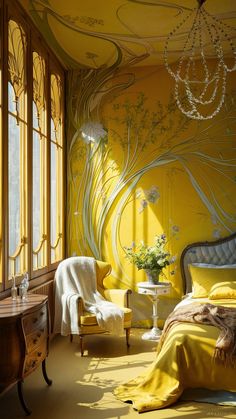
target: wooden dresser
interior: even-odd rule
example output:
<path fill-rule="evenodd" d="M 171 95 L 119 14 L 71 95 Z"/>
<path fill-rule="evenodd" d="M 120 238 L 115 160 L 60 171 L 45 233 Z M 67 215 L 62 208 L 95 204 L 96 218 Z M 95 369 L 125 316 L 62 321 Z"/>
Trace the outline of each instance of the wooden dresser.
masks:
<path fill-rule="evenodd" d="M 14 302 L 11 297 L 0 301 L 0 395 L 17 382 L 19 399 L 27 415 L 31 413 L 24 400 L 22 384 L 25 377 L 31 373 L 40 365 L 42 365 L 43 376 L 49 386 L 52 382 L 47 376 L 46 371 L 45 360 L 49 351 L 49 318 L 48 301 L 47 296 L 27 293 L 27 299 L 23 302 L 19 297 Z"/>

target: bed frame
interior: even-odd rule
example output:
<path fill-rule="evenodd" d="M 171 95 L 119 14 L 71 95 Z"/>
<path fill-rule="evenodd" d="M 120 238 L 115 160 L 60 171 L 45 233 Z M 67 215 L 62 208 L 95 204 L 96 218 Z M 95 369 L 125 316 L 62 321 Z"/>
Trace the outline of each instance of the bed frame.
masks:
<path fill-rule="evenodd" d="M 184 294 L 188 293 L 192 291 L 192 286 L 191 279 L 188 268 L 188 264 L 193 263 L 204 263 L 217 265 L 236 264 L 236 233 L 235 233 L 227 237 L 219 239 L 215 241 L 209 242 L 208 241 L 202 242 L 198 242 L 188 245 L 183 251 L 181 255 L 180 262 L 181 271 L 183 283 L 183 290 Z"/>

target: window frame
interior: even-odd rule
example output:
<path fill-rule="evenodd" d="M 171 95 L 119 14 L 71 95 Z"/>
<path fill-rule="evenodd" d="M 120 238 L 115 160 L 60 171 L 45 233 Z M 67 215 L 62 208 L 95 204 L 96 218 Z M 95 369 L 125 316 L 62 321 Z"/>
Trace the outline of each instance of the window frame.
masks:
<path fill-rule="evenodd" d="M 27 256 L 28 264 L 27 269 L 30 279 L 30 287 L 38 285 L 52 278 L 59 262 L 65 257 L 65 210 L 66 176 L 65 165 L 66 157 L 65 126 L 64 122 L 65 114 L 65 71 L 61 64 L 50 49 L 31 20 L 22 7 L 16 0 L 0 0 L 0 20 L 1 24 L 0 31 L 0 64 L 3 68 L 0 68 L 1 103 L 2 105 L 0 119 L 0 173 L 1 184 L 0 187 L 0 209 L 1 213 L 0 222 L 0 273 L 2 281 L 0 283 L 0 299 L 9 294 L 9 290 L 11 286 L 11 281 L 8 277 L 8 172 L 8 88 L 3 88 L 8 85 L 8 23 L 10 19 L 21 25 L 26 35 L 26 43 L 27 101 L 27 146 L 25 151 L 27 158 L 27 178 L 26 182 L 27 188 L 26 210 L 27 218 L 26 222 L 27 240 Z M 33 208 L 32 204 L 33 192 L 33 183 L 32 179 L 33 171 L 33 72 L 33 52 L 35 51 L 45 59 L 45 69 L 46 81 L 45 85 L 46 105 L 46 131 L 47 141 L 46 172 L 47 193 L 46 216 L 47 244 L 47 255 L 46 266 L 33 271 Z M 61 78 L 63 95 L 62 100 L 62 127 L 63 147 L 62 172 L 64 176 L 62 184 L 62 223 L 63 227 L 62 236 L 62 252 L 61 259 L 55 263 L 51 263 L 50 258 L 50 155 L 51 134 L 50 127 L 51 116 L 50 78 L 55 71 Z M 16 282 L 19 283 L 23 276 L 18 276 Z"/>

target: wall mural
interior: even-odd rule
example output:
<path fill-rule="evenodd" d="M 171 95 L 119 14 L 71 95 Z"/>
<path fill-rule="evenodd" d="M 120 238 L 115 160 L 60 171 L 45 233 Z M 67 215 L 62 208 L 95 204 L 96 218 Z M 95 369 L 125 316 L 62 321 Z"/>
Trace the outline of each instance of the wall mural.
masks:
<path fill-rule="evenodd" d="M 70 0 L 66 2 L 62 0 L 19 0 L 31 16 L 51 47 L 59 57 L 67 69 L 112 67 L 118 63 L 123 66 L 136 65 L 141 62 L 144 66 L 163 65 L 163 54 L 166 38 L 176 25 L 188 17 L 192 10 L 196 8 L 198 4 L 197 0 L 180 1 L 170 0 L 124 0 L 102 1 L 92 0 L 86 1 Z M 208 0 L 204 6 L 207 11 L 223 19 L 226 27 L 230 26 L 234 27 L 236 15 L 233 2 L 224 2 L 222 7 L 222 0 Z M 186 30 L 191 29 L 191 23 L 187 23 L 187 27 L 182 28 L 171 44 L 171 49 L 174 59 L 184 47 Z M 232 52 L 230 47 L 224 43 L 224 48 Z M 233 39 L 236 38 L 233 27 L 231 31 Z"/>
<path fill-rule="evenodd" d="M 236 157 L 235 138 L 236 132 L 235 75 L 231 75 L 227 88 L 227 97 L 219 114 L 211 120 L 198 122 L 190 120 L 180 113 L 172 96 L 173 84 L 163 66 L 163 53 L 166 37 L 180 17 L 184 19 L 196 4 L 195 0 L 187 8 L 185 2 L 181 5 L 171 1 L 159 1 L 133 0 L 99 3 L 99 8 L 89 6 L 89 2 L 81 3 L 79 12 L 77 0 L 70 0 L 69 12 L 64 1 L 52 0 L 20 0 L 68 70 L 67 103 L 68 178 L 68 210 L 67 231 L 68 255 L 79 254 L 92 255 L 96 258 L 108 260 L 113 266 L 112 276 L 107 283 L 112 286 L 133 288 L 133 306 L 136 323 L 141 325 L 143 320 L 150 318 L 151 304 L 148 299 L 135 293 L 137 282 L 144 280 L 144 274 L 129 263 L 125 256 L 124 247 L 143 240 L 148 244 L 152 243 L 155 235 L 164 232 L 168 240 L 168 250 L 176 259 L 175 263 L 165 270 L 166 277 L 172 282 L 172 293 L 160 302 L 162 319 L 166 316 L 183 293 L 179 265 L 179 257 L 184 247 L 189 243 L 200 240 L 210 240 L 225 236 L 236 230 Z M 226 23 L 234 24 L 235 14 L 230 5 L 225 5 L 223 18 Z M 222 2 L 206 2 L 215 14 L 222 14 Z M 179 42 L 185 38 L 180 36 L 172 45 L 173 54 L 181 50 Z"/>
<path fill-rule="evenodd" d="M 130 287 L 135 291 L 137 282 L 144 280 L 143 273 L 129 264 L 125 257 L 124 247 L 141 240 L 151 244 L 155 235 L 163 232 L 167 235 L 169 252 L 177 258 L 175 264 L 166 269 L 166 275 L 173 285 L 169 306 L 164 301 L 163 306 L 167 312 L 181 295 L 181 281 L 179 269 L 179 257 L 184 246 L 194 241 L 215 239 L 235 231 L 236 219 L 236 155 L 235 151 L 236 117 L 235 91 L 229 91 L 223 108 L 219 115 L 210 121 L 199 122 L 190 120 L 177 109 L 164 71 L 160 73 L 162 89 L 159 100 L 149 94 L 155 80 L 152 74 L 153 70 L 136 69 L 133 73 L 133 84 L 127 82 L 127 76 L 124 71 L 112 78 L 110 72 L 106 78 L 102 75 L 104 81 L 103 90 L 98 80 L 98 92 L 87 89 L 90 72 L 75 72 L 70 75 L 69 92 L 73 92 L 73 98 L 68 94 L 68 107 L 71 117 L 68 139 L 71 139 L 68 156 L 69 170 L 68 175 L 69 195 L 68 238 L 69 254 L 85 254 L 110 261 L 113 267 L 112 278 L 109 282 L 110 286 Z M 150 310 L 150 302 L 145 302 L 135 294 L 136 317 L 141 325 L 144 312 Z M 95 140 L 83 131 L 87 129 L 90 134 L 95 127 L 100 132 Z M 163 96 L 170 91 L 168 102 L 163 101 Z M 98 70 L 92 77 L 100 77 Z M 137 86 L 142 86 L 142 92 L 137 90 Z M 114 83 L 119 80 L 118 86 Z M 82 94 L 84 88 L 86 95 Z"/>

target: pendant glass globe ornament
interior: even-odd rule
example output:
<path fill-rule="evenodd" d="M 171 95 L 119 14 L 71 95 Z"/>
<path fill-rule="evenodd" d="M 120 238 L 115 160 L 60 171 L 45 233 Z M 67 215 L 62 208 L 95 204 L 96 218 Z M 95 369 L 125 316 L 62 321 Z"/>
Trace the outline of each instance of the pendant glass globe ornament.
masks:
<path fill-rule="evenodd" d="M 220 111 L 225 99 L 227 73 L 236 70 L 236 48 L 231 37 L 234 29 L 222 21 L 211 15 L 206 11 L 203 5 L 206 0 L 197 0 L 198 6 L 175 27 L 170 33 L 167 38 L 164 51 L 164 60 L 166 69 L 175 81 L 175 97 L 178 107 L 184 114 L 190 118 L 200 120 L 204 120 L 212 118 Z M 171 43 L 178 42 L 183 41 L 181 52 L 175 65 L 171 68 L 168 62 L 168 55 L 175 53 L 170 50 Z M 226 62 L 230 61 L 230 65 Z"/>

